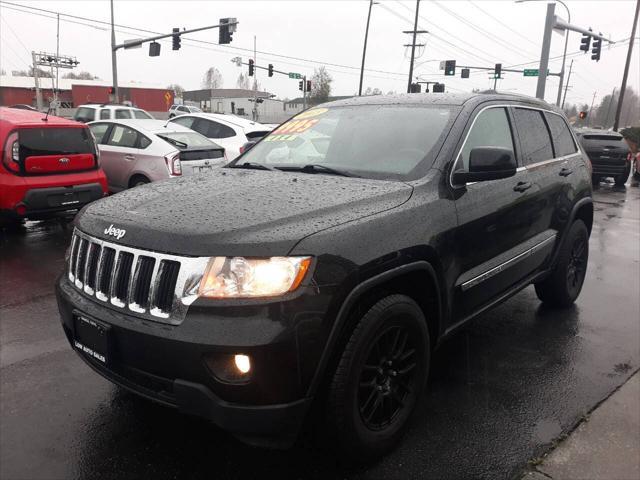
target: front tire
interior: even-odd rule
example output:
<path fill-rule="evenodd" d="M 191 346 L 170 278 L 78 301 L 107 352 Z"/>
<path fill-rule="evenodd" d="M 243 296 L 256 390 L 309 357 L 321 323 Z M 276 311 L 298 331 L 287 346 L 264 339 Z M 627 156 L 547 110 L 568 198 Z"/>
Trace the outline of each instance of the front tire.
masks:
<path fill-rule="evenodd" d="M 627 166 L 624 173 L 619 175 L 614 178 L 615 184 L 616 186 L 621 187 L 619 186 L 624 186 L 629 176 L 631 169 L 631 163 L 627 161 Z"/>
<path fill-rule="evenodd" d="M 586 275 L 588 259 L 589 237 L 587 228 L 583 221 L 579 219 L 573 222 L 559 253 L 557 262 L 550 275 L 544 280 L 535 284 L 535 290 L 539 299 L 550 306 L 564 308 L 571 306 L 580 294 Z"/>
<path fill-rule="evenodd" d="M 379 301 L 360 319 L 343 352 L 329 389 L 327 408 L 328 425 L 341 449 L 349 458 L 361 460 L 384 454 L 396 445 L 404 432 L 408 421 L 424 388 L 429 368 L 430 342 L 426 320 L 422 311 L 415 301 L 405 295 L 391 295 Z"/>

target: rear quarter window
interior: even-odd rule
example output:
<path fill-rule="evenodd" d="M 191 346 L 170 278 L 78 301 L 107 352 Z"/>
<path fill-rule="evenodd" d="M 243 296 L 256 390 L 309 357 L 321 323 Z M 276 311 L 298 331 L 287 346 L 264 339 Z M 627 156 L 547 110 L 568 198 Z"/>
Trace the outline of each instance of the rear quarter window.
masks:
<path fill-rule="evenodd" d="M 115 112 L 115 118 L 118 119 L 128 119 L 132 118 L 132 115 L 130 110 L 121 109 L 117 109 Z"/>
<path fill-rule="evenodd" d="M 577 148 L 568 126 L 562 117 L 558 115 L 547 113 L 546 115 L 554 146 L 556 158 L 572 154 L 577 152 Z"/>
<path fill-rule="evenodd" d="M 74 120 L 85 122 L 89 122 L 95 120 L 95 109 L 88 107 L 81 107 L 76 110 L 74 116 Z"/>

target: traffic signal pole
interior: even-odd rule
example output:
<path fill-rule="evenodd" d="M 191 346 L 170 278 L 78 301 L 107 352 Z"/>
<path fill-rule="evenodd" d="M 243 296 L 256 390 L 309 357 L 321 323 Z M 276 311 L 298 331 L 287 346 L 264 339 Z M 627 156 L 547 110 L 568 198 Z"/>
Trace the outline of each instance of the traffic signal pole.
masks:
<path fill-rule="evenodd" d="M 118 83 L 116 45 L 115 35 L 114 16 L 114 9 L 113 0 L 110 0 L 111 16 L 111 33 L 112 67 L 112 80 L 114 92 L 114 103 L 119 103 L 119 94 Z"/>
<path fill-rule="evenodd" d="M 540 99 L 544 100 L 546 81 L 546 73 L 548 70 L 550 46 L 551 44 L 551 38 L 555 17 L 555 3 L 548 3 L 543 38 L 540 62 L 539 65 L 539 73 L 536 90 L 536 97 Z"/>
<path fill-rule="evenodd" d="M 413 76 L 413 71 L 415 55 L 416 40 L 417 32 L 418 34 L 417 28 L 418 24 L 419 10 L 420 0 L 416 0 L 416 5 L 414 27 L 412 32 L 411 32 L 413 36 L 411 48 L 411 54 L 409 74 L 408 81 L 407 93 L 411 93 L 411 87 Z"/>

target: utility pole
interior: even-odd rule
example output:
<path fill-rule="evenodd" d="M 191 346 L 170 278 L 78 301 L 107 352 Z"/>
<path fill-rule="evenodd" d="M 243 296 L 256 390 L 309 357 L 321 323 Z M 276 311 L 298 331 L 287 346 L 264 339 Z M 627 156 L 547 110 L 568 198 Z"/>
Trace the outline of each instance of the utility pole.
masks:
<path fill-rule="evenodd" d="M 597 91 L 594 91 L 593 97 L 592 100 L 591 105 L 588 112 L 587 119 L 588 124 L 591 125 L 592 123 L 591 119 L 591 115 L 594 103 L 597 93 Z"/>
<path fill-rule="evenodd" d="M 572 71 L 573 62 L 574 60 L 572 58 L 570 65 L 569 71 L 566 84 L 565 83 L 564 94 L 562 99 L 561 108 L 563 109 L 565 104 L 567 92 L 569 85 L 571 75 Z"/>
<path fill-rule="evenodd" d="M 56 82 L 54 94 L 55 106 L 55 114 L 59 116 L 59 104 L 58 100 L 59 82 L 59 65 L 56 69 Z M 56 56 L 58 57 L 60 56 L 59 52 L 60 26 L 60 15 L 61 14 L 57 13 L 57 35 Z"/>
<path fill-rule="evenodd" d="M 374 2 L 370 0 L 369 5 L 367 20 L 365 34 L 363 49 L 361 68 L 360 74 L 359 87 L 359 91 L 358 95 L 360 96 L 362 95 L 363 79 L 365 60 L 369 28 L 370 20 L 372 7 Z"/>
<path fill-rule="evenodd" d="M 42 93 L 40 89 L 39 80 L 39 73 L 37 63 L 37 56 L 34 50 L 32 53 L 33 71 L 35 84 L 36 94 L 36 105 L 38 110 L 42 112 L 43 106 L 42 97 Z"/>
<path fill-rule="evenodd" d="M 618 131 L 619 124 L 621 115 L 624 96 L 626 88 L 630 64 L 631 62 L 633 45 L 635 42 L 636 27 L 638 22 L 638 18 L 640 10 L 640 0 L 637 0 L 636 7 L 629 44 L 626 61 L 617 107 L 614 121 L 613 130 Z"/>
<path fill-rule="evenodd" d="M 407 93 L 411 93 L 411 88 L 413 77 L 413 69 L 415 56 L 416 38 L 418 32 L 417 29 L 418 24 L 419 10 L 420 0 L 416 0 L 416 4 L 414 26 L 413 31 L 409 32 L 409 30 L 403 33 L 412 33 L 411 55 L 410 64 L 409 75 L 408 80 Z"/>
<path fill-rule="evenodd" d="M 119 90 L 118 86 L 117 65 L 117 54 L 115 34 L 114 19 L 114 9 L 113 0 L 110 0 L 111 14 L 111 47 L 112 53 L 112 78 L 114 97 L 114 103 L 119 103 Z"/>
<path fill-rule="evenodd" d="M 608 107 L 607 106 L 607 111 L 603 126 L 606 127 L 608 124 L 609 116 L 611 111 L 611 107 L 614 101 L 615 97 L 616 86 L 615 88 L 614 86 L 611 96 Z"/>
<path fill-rule="evenodd" d="M 306 110 L 307 106 L 307 79 L 306 75 L 304 76 L 303 77 L 303 110 Z"/>
<path fill-rule="evenodd" d="M 254 74 L 254 84 L 253 82 L 254 98 L 253 113 L 252 115 L 253 121 L 257 121 L 258 114 L 257 111 L 257 68 Z M 257 55 L 256 44 L 256 37 L 254 34 L 254 54 L 253 58 L 254 62 L 254 65 L 257 64 L 257 58 L 256 53 Z"/>

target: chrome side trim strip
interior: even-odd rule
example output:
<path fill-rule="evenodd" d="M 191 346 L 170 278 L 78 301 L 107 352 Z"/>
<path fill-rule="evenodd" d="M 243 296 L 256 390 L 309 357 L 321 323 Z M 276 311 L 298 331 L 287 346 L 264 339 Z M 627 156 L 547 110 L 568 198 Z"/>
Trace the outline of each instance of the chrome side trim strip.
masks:
<path fill-rule="evenodd" d="M 503 271 L 518 262 L 530 256 L 541 249 L 547 244 L 552 241 L 555 241 L 557 235 L 553 233 L 553 235 L 544 240 L 523 252 L 495 267 L 461 284 L 462 291 L 465 291 L 473 287 L 478 285 L 488 279 Z"/>

